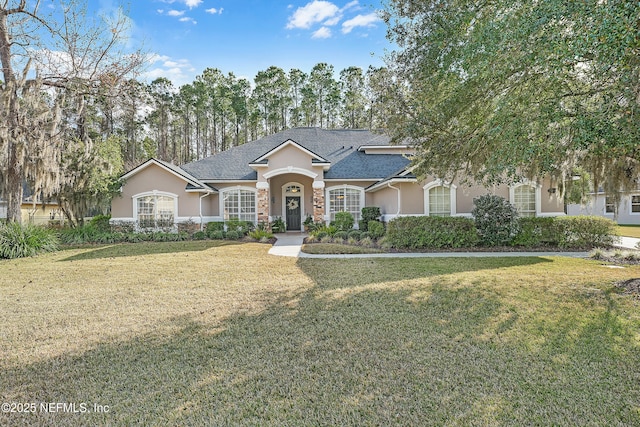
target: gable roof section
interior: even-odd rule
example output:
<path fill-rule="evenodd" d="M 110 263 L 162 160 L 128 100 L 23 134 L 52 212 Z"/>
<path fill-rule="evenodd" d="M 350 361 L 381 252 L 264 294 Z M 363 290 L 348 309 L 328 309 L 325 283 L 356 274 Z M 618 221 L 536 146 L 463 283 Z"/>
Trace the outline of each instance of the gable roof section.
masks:
<path fill-rule="evenodd" d="M 296 142 L 290 139 L 289 139 L 284 142 L 261 156 L 250 163 L 252 165 L 264 165 L 270 156 L 287 147 L 292 146 L 300 150 L 312 158 L 312 163 L 323 164 L 330 162 L 317 154 L 302 146 Z"/>
<path fill-rule="evenodd" d="M 155 158 L 151 158 L 145 162 L 121 176 L 119 180 L 125 180 L 152 165 L 155 165 L 178 177 L 186 182 L 185 190 L 190 191 L 210 191 L 217 192 L 217 189 L 202 182 L 198 179 L 178 166 L 169 163 Z"/>
<path fill-rule="evenodd" d="M 341 130 L 313 128 L 296 128 L 283 131 L 252 142 L 247 143 L 198 161 L 183 165 L 182 169 L 203 182 L 238 181 L 257 181 L 257 173 L 252 167 L 263 165 L 267 157 L 288 144 L 294 144 L 315 157 L 312 162 L 319 165 L 327 163 L 331 165 L 324 175 L 324 179 L 348 179 L 379 180 L 407 167 L 410 160 L 401 155 L 393 154 L 368 155 L 363 151 L 357 151 L 362 146 L 379 146 L 390 145 L 390 139 L 383 135 L 375 134 L 367 130 Z"/>

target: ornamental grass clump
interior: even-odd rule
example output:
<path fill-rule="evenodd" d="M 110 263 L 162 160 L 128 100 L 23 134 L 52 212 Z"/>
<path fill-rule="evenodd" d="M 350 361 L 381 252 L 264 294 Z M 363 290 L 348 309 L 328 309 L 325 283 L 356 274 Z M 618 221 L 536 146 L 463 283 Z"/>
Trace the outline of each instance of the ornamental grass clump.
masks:
<path fill-rule="evenodd" d="M 58 239 L 54 231 L 42 227 L 31 225 L 24 225 L 14 222 L 0 225 L 0 258 L 10 259 L 34 256 L 40 253 L 57 251 L 58 246 Z"/>

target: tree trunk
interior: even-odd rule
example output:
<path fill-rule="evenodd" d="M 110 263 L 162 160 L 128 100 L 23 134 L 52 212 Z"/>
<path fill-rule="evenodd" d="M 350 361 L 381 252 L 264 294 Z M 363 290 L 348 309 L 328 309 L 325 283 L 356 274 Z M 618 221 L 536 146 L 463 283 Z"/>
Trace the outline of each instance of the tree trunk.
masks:
<path fill-rule="evenodd" d="M 7 173 L 6 191 L 7 201 L 7 221 L 21 223 L 22 219 L 21 206 L 23 194 L 22 179 L 22 168 L 20 163 L 17 158 L 17 148 L 13 142 L 9 141 L 9 166 Z"/>

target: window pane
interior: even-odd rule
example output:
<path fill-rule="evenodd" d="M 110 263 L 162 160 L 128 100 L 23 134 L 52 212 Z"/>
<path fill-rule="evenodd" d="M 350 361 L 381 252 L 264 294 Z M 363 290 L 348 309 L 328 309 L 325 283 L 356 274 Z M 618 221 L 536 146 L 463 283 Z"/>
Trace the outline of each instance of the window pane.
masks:
<path fill-rule="evenodd" d="M 521 185 L 514 190 L 514 199 L 513 203 L 521 216 L 535 216 L 536 211 L 535 200 L 535 187 L 528 185 Z"/>
<path fill-rule="evenodd" d="M 607 196 L 605 199 L 605 213 L 615 213 L 615 204 L 613 198 Z"/>
<path fill-rule="evenodd" d="M 640 195 L 633 195 L 631 199 L 631 202 L 632 212 L 636 213 L 640 212 Z"/>
<path fill-rule="evenodd" d="M 343 211 L 352 213 L 355 221 L 360 220 L 361 208 L 361 197 L 362 191 L 357 189 L 349 188 L 341 188 L 337 189 L 329 190 L 329 211 L 331 220 L 335 220 L 335 213 Z"/>
<path fill-rule="evenodd" d="M 138 218 L 137 218 L 139 226 L 143 228 L 168 227 L 172 226 L 174 223 L 175 211 L 175 198 L 168 196 L 159 196 L 149 195 L 137 199 Z"/>
<path fill-rule="evenodd" d="M 256 213 L 255 204 L 255 193 L 247 190 L 231 190 L 223 193 L 224 215 L 224 220 L 237 220 L 250 221 L 254 222 Z"/>
<path fill-rule="evenodd" d="M 451 203 L 450 205 L 451 197 L 450 188 L 443 186 L 440 186 L 429 189 L 429 216 L 451 216 Z"/>

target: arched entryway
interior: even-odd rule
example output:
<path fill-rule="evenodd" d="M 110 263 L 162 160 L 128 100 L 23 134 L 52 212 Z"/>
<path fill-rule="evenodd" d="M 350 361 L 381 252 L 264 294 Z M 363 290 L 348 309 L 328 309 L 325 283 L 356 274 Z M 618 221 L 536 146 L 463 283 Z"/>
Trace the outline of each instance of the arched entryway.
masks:
<path fill-rule="evenodd" d="M 304 186 L 298 182 L 289 182 L 282 186 L 282 210 L 287 230 L 292 231 L 298 231 L 302 230 L 302 224 L 303 220 L 302 215 L 304 211 Z"/>

